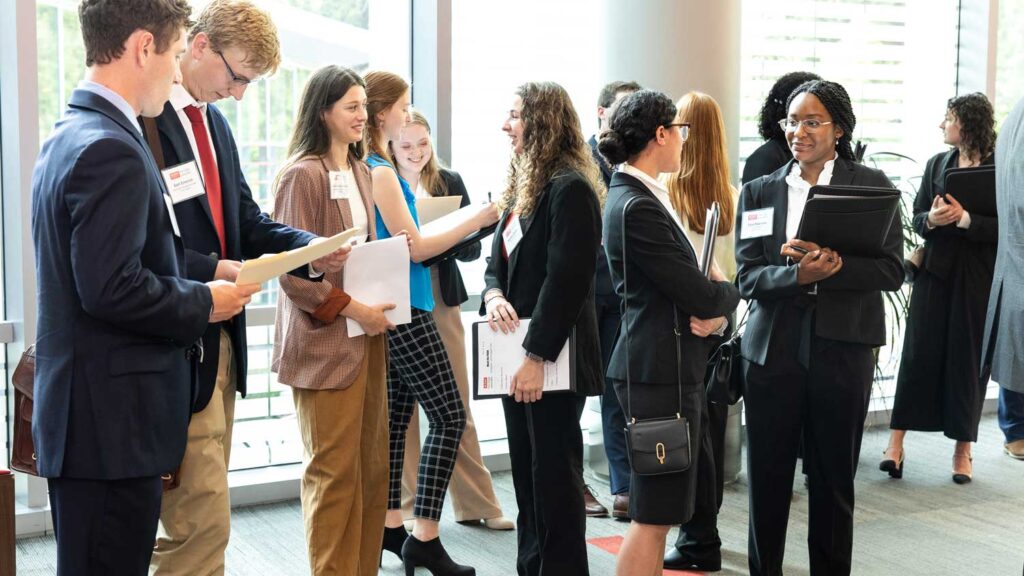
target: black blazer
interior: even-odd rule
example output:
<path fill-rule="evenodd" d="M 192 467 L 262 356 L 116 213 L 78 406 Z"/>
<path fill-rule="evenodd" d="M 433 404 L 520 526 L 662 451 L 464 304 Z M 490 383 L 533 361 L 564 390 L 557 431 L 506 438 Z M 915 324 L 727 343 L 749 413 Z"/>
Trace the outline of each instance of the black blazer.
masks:
<path fill-rule="evenodd" d="M 208 287 L 186 279 L 182 242 L 173 233 L 163 182 L 146 144 L 135 126 L 109 100 L 79 88 L 71 93 L 67 111 L 41 149 L 32 181 L 32 234 L 36 260 L 38 315 L 33 436 L 41 476 L 107 480 L 155 476 L 176 468 L 185 452 L 195 368 L 185 352 L 206 331 L 212 299 Z"/>
<path fill-rule="evenodd" d="M 839 273 L 817 284 L 817 297 L 808 297 L 806 287 L 797 284 L 797 266 L 788 264 L 780 252 L 785 236 L 788 201 L 788 186 L 785 180 L 794 160 L 771 174 L 745 184 L 741 193 L 735 229 L 737 233 L 736 250 L 739 288 L 743 298 L 750 300 L 749 317 L 741 345 L 743 358 L 760 365 L 765 364 L 771 339 L 777 337 L 775 326 L 780 321 L 777 314 L 790 309 L 802 298 L 814 298 L 816 305 L 815 334 L 820 337 L 846 342 L 880 346 L 885 344 L 885 320 L 882 290 L 897 291 L 904 280 L 902 230 L 899 218 L 894 218 L 885 241 L 886 257 L 866 258 L 840 254 L 845 264 Z M 835 162 L 831 184 L 883 187 L 891 188 L 892 184 L 881 171 L 839 158 Z M 746 211 L 774 207 L 772 235 L 742 240 L 742 216 Z"/>
<path fill-rule="evenodd" d="M 223 258 L 237 260 L 259 257 L 264 254 L 282 252 L 306 245 L 316 236 L 275 222 L 256 205 L 242 171 L 234 138 L 225 117 L 214 105 L 208 105 L 206 119 L 216 156 L 222 191 L 222 204 L 227 255 L 218 255 L 221 249 L 206 194 L 175 204 L 175 210 L 184 243 L 189 278 L 202 282 L 212 282 L 218 261 Z M 222 326 L 230 333 L 236 366 L 236 388 L 244 397 L 246 393 L 247 353 L 245 314 L 240 314 L 227 323 L 211 324 L 203 336 L 204 356 L 200 366 L 198 395 L 193 409 L 198 412 L 207 405 L 213 393 L 218 368 L 220 333 Z M 168 102 L 156 122 L 166 166 L 172 166 L 195 159 L 185 131 L 173 106 Z M 302 267 L 291 273 L 309 280 L 307 267 Z"/>
<path fill-rule="evenodd" d="M 588 182 L 577 172 L 562 172 L 553 177 L 542 193 L 531 216 L 519 218 L 523 236 L 507 262 L 502 254 L 503 233 L 510 210 L 503 213 L 492 243 L 491 254 L 485 274 L 485 292 L 495 288 L 501 289 L 520 317 L 531 317 L 531 322 L 523 344 L 526 350 L 550 361 L 555 361 L 575 326 L 576 342 L 576 393 L 582 397 L 603 393 L 604 382 L 598 337 L 593 287 L 595 260 L 592 256 L 599 248 L 601 231 L 601 218 L 598 198 Z M 486 311 L 482 303 L 481 315 Z"/>
<path fill-rule="evenodd" d="M 632 382 L 674 384 L 678 382 L 674 308 L 677 309 L 681 334 L 679 367 L 683 383 L 703 382 L 709 351 L 716 340 L 694 336 L 689 329 L 689 316 L 707 319 L 726 315 L 735 309 L 739 301 L 738 290 L 729 282 L 711 282 L 700 272 L 697 258 L 689 242 L 670 214 L 643 182 L 628 174 L 618 172 L 613 175 L 604 214 L 605 247 L 616 292 L 623 300 L 623 318 L 608 368 L 609 378 L 625 381 L 628 369 Z M 629 293 L 625 293 L 623 278 L 624 269 L 628 274 Z M 628 366 L 625 330 L 628 326 L 630 343 Z M 627 202 L 635 198 L 629 206 L 623 222 L 623 209 Z M 626 264 L 622 258 L 624 240 L 626 244 Z"/>
<path fill-rule="evenodd" d="M 436 264 L 438 272 L 439 287 L 444 304 L 451 306 L 459 306 L 468 300 L 468 295 L 456 262 L 449 258 Z M 446 196 L 461 196 L 460 208 L 470 204 L 469 194 L 461 177 L 457 172 L 441 168 L 440 174 L 446 185 L 447 191 Z M 481 255 L 481 243 L 478 242 L 464 248 L 454 255 L 454 259 L 465 262 L 475 261 Z"/>
<path fill-rule="evenodd" d="M 994 270 L 995 253 L 998 231 L 998 217 L 970 214 L 971 222 L 966 230 L 953 225 L 927 229 L 927 218 L 935 196 L 945 193 L 945 175 L 948 170 L 957 167 L 959 151 L 955 148 L 936 155 L 927 161 L 920 188 L 914 202 L 913 224 L 916 232 L 925 240 L 924 267 L 933 274 L 944 279 L 948 277 L 952 269 L 961 258 L 968 257 L 976 258 L 985 263 L 988 270 Z M 981 164 L 990 166 L 994 164 L 994 155 L 989 155 Z"/>
<path fill-rule="evenodd" d="M 760 146 L 746 159 L 741 180 L 744 184 L 760 177 L 771 174 L 792 160 L 792 154 L 786 143 L 775 140 L 767 140 Z"/>

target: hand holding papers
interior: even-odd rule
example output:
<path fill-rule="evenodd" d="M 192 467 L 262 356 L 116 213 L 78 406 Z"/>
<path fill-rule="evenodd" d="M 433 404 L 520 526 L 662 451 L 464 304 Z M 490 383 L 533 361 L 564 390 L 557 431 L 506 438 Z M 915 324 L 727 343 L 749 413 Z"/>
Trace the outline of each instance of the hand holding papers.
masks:
<path fill-rule="evenodd" d="M 328 255 L 345 245 L 353 238 L 362 232 L 362 228 L 353 228 L 318 242 L 314 242 L 304 247 L 277 254 L 268 254 L 256 259 L 248 260 L 243 263 L 236 279 L 236 284 L 260 284 Z"/>
<path fill-rule="evenodd" d="M 395 308 L 384 312 L 386 318 L 395 326 L 411 322 L 409 267 L 409 252 L 407 240 L 404 234 L 387 239 L 358 245 L 353 248 L 344 269 L 343 279 L 345 291 L 355 300 L 368 306 L 380 304 L 395 304 Z M 361 325 L 353 319 L 346 318 L 349 337 L 365 334 Z"/>
<path fill-rule="evenodd" d="M 425 225 L 449 214 L 459 210 L 462 199 L 462 196 L 440 196 L 432 197 L 418 198 L 415 203 L 421 229 Z"/>
<path fill-rule="evenodd" d="M 474 387 L 473 392 L 474 399 L 497 398 L 507 396 L 511 388 L 513 377 L 526 358 L 525 350 L 522 345 L 529 326 L 530 318 L 520 319 L 520 325 L 515 331 L 507 334 L 492 330 L 484 320 L 473 324 Z M 544 378 L 543 393 L 572 391 L 573 387 L 575 347 L 575 337 L 573 333 L 561 351 L 556 362 L 544 362 Z"/>

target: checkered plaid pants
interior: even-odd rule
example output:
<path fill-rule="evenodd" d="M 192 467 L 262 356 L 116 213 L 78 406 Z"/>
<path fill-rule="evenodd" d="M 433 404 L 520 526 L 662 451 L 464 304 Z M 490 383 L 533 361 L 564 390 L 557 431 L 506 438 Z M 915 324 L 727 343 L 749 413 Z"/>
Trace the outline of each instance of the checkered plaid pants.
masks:
<path fill-rule="evenodd" d="M 415 517 L 436 521 L 440 519 L 446 492 L 454 467 L 458 446 L 466 424 L 466 413 L 461 400 L 447 354 L 431 313 L 412 308 L 412 323 L 399 326 L 388 334 L 389 363 L 388 372 L 388 391 L 390 430 L 389 451 L 390 465 L 388 510 L 401 508 L 401 480 L 407 429 L 411 415 L 417 403 L 422 406 L 429 422 L 429 432 L 424 442 L 419 463 L 414 511 Z"/>

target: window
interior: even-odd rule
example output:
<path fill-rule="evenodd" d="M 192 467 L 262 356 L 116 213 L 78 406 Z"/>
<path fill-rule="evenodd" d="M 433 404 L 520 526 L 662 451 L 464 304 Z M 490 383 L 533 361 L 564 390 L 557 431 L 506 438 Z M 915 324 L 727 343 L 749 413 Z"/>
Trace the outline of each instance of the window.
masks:
<path fill-rule="evenodd" d="M 273 209 L 272 188 L 275 174 L 285 160 L 286 148 L 305 81 L 313 71 L 326 64 L 346 65 L 362 73 L 372 68 L 391 70 L 408 78 L 411 67 L 411 12 L 408 0 L 266 0 L 257 3 L 272 14 L 281 41 L 283 61 L 278 73 L 249 87 L 241 103 L 227 98 L 216 104 L 228 119 L 234 133 L 246 179 L 258 204 L 266 211 Z M 277 286 L 275 281 L 256 297 L 247 309 L 249 369 L 247 398 L 237 400 L 232 452 L 232 470 L 301 461 L 302 452 L 289 388 L 278 384 L 270 368 Z M 41 0 L 37 1 L 40 123 L 40 138 L 44 140 L 63 111 L 68 96 L 84 75 L 84 56 L 77 13 L 77 0 Z M 194 14 L 198 14 L 208 1 L 193 1 Z"/>

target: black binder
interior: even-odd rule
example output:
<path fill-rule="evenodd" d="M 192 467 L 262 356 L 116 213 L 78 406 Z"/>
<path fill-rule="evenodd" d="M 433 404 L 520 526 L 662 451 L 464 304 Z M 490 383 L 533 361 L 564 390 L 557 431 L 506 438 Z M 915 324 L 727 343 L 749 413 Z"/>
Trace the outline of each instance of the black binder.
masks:
<path fill-rule="evenodd" d="M 428 267 L 453 257 L 464 248 L 482 240 L 494 233 L 497 228 L 498 224 L 496 223 L 472 233 L 441 254 L 428 259 L 422 262 L 423 266 Z"/>
<path fill-rule="evenodd" d="M 796 237 L 834 250 L 841 255 L 876 257 L 885 255 L 883 248 L 890 227 L 897 214 L 901 195 L 897 189 L 853 186 L 814 186 L 810 190 Z"/>
<path fill-rule="evenodd" d="M 997 215 L 996 199 L 995 166 L 982 166 L 967 168 L 956 168 L 948 170 L 945 175 L 945 193 L 953 196 L 963 207 L 969 213 L 993 217 Z"/>

